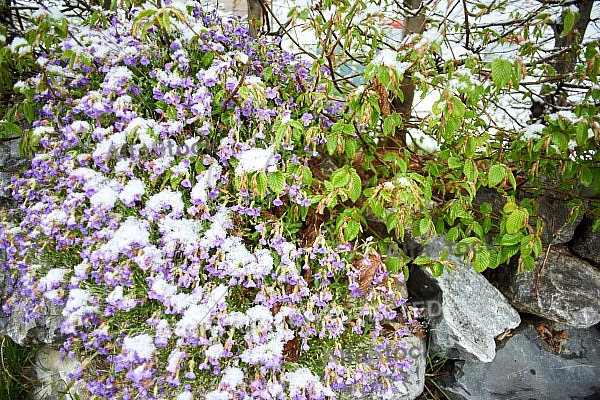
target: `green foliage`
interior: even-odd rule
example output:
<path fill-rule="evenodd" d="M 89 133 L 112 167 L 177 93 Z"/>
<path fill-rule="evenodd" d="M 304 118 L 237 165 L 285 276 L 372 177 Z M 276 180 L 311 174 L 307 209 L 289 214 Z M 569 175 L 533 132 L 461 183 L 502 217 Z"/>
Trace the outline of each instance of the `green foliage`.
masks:
<path fill-rule="evenodd" d="M 572 221 L 585 212 L 599 218 L 600 168 L 600 127 L 596 104 L 600 99 L 600 92 L 591 84 L 596 83 L 600 60 L 597 41 L 587 41 L 574 30 L 581 17 L 574 9 L 543 5 L 521 9 L 508 1 L 473 9 L 464 24 L 451 27 L 423 8 L 427 29 L 436 30 L 436 22 L 440 22 L 438 41 L 415 33 L 399 42 L 389 35 L 382 21 L 392 14 L 392 3 L 381 4 L 382 15 L 365 13 L 365 4 L 338 0 L 325 3 L 320 10 L 299 10 L 290 13 L 294 22 L 313 32 L 318 43 L 316 52 L 298 48 L 316 60 L 316 65 L 334 71 L 326 86 L 329 95 L 346 103 L 344 112 L 325 133 L 326 143 L 323 150 L 339 167 L 322 184 L 323 191 L 313 197 L 319 213 L 325 209 L 345 215 L 357 209 L 358 215 L 371 214 L 383 220 L 389 233 L 402 240 L 407 230 L 415 237 L 446 233 L 447 238 L 465 248 L 461 253 L 479 271 L 496 267 L 517 256 L 520 268 L 533 269 L 541 251 L 541 235 L 547 227 L 536 215 L 536 197 L 544 190 L 554 191 L 572 205 Z M 562 105 L 561 111 L 543 118 L 544 128 L 535 133 L 525 120 L 516 120 L 508 109 L 517 98 L 524 105 L 537 98 L 530 88 L 539 81 L 550 82 L 541 93 L 552 94 L 565 90 L 560 81 L 579 87 L 581 100 Z M 547 36 L 553 34 L 550 16 L 557 11 L 562 13 L 563 24 L 558 36 L 582 41 L 584 45 L 573 48 L 575 62 L 565 77 L 556 71 L 561 49 L 542 48 Z M 415 97 L 439 94 L 428 116 L 419 118 L 405 112 L 399 105 L 413 89 L 407 86 L 407 79 L 416 85 Z M 498 210 L 475 199 L 483 188 L 493 191 L 504 207 Z M 416 258 L 414 264 L 430 267 L 436 275 L 444 271 L 444 261 Z M 508 9 L 515 23 L 508 30 L 492 15 L 505 15 Z M 348 75 L 337 71 L 349 70 L 348 58 L 363 65 Z M 454 45 L 466 47 L 472 52 L 455 56 Z M 398 259 L 386 263 L 393 272 L 401 268 Z M 354 170 L 362 179 L 361 190 L 350 176 Z M 364 232 L 370 232 L 368 224 L 358 218 Z M 494 46 L 503 46 L 504 51 L 486 51 Z M 353 227 L 345 238 L 352 237 L 357 230 Z M 515 202 L 524 195 L 528 201 Z M 480 28 L 476 22 L 486 20 Z"/>
<path fill-rule="evenodd" d="M 0 334 L 0 399 L 21 400 L 30 399 L 32 394 L 33 384 L 34 383 L 31 372 L 33 365 L 33 358 L 36 352 L 36 347 L 23 347 L 17 344 L 7 336 Z"/>

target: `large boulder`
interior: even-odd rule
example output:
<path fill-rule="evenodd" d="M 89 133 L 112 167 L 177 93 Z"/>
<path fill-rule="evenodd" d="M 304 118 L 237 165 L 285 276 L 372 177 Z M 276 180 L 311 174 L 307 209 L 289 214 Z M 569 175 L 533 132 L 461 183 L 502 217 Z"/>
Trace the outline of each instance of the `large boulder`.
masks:
<path fill-rule="evenodd" d="M 546 246 L 541 256 L 536 261 L 536 266 L 534 270 L 518 273 L 517 268 L 513 267 L 500 268 L 490 277 L 517 310 L 543 317 L 550 320 L 581 328 L 589 327 L 600 322 L 600 271 L 584 260 L 574 255 L 565 246 L 551 246 L 549 250 Z"/>
<path fill-rule="evenodd" d="M 523 324 L 504 344 L 498 347 L 496 357 L 491 363 L 483 364 L 475 362 L 456 362 L 451 379 L 444 379 L 439 382 L 446 394 L 453 400 L 496 400 L 567 399 L 600 399 L 599 379 L 600 375 L 600 330 L 596 328 L 578 329 L 546 322 L 532 322 Z"/>
<path fill-rule="evenodd" d="M 520 323 L 520 317 L 500 292 L 481 275 L 474 270 L 471 264 L 451 254 L 447 259 L 457 266 L 453 271 L 444 273 L 436 279 L 429 269 L 416 269 L 408 279 L 409 289 L 417 300 L 429 304 L 439 304 L 437 312 L 430 316 L 430 354 L 444 355 L 450 358 L 484 362 L 491 362 L 495 355 L 495 338 L 506 330 L 516 328 Z M 423 246 L 422 253 L 434 259 L 449 250 L 444 237 L 435 237 Z"/>

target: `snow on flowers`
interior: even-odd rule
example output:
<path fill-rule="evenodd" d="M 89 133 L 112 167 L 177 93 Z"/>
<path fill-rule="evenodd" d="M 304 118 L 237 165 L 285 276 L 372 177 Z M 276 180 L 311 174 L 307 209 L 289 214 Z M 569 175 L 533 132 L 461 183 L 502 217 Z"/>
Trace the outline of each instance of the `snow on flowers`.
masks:
<path fill-rule="evenodd" d="M 396 309 L 405 299 L 382 283 L 364 297 L 350 290 L 357 276 L 351 274 L 354 249 L 321 230 L 312 244 L 303 243 L 283 215 L 296 215 L 310 205 L 310 187 L 300 176 L 324 136 L 277 135 L 276 124 L 294 119 L 303 127 L 325 130 L 329 125 L 312 116 L 312 105 L 304 105 L 296 96 L 311 85 L 298 84 L 316 79 L 309 74 L 309 66 L 269 42 L 256 43 L 237 19 L 222 18 L 189 2 L 185 19 L 194 30 L 175 35 L 167 48 L 152 31 L 144 39 L 131 35 L 132 21 L 115 18 L 107 30 L 72 26 L 69 38 L 43 60 L 46 73 L 56 75 L 36 96 L 41 108 L 33 129 L 40 134 L 41 147 L 23 176 L 12 180 L 13 197 L 22 203 L 18 224 L 7 218 L 0 227 L 0 247 L 8 253 L 4 267 L 18 272 L 6 311 L 23 307 L 31 318 L 37 318 L 52 303 L 63 307 L 61 332 L 67 338 L 62 348 L 67 356 L 87 359 L 86 368 L 72 378 L 84 380 L 91 394 L 106 399 L 222 398 L 325 399 L 349 388 L 356 393 L 386 390 L 410 368 L 410 360 L 388 360 L 386 366 L 347 365 L 328 356 L 327 349 L 361 341 L 391 348 L 408 332 L 404 329 L 384 337 L 381 322 L 396 316 Z M 159 143 L 183 143 L 201 135 L 220 145 L 201 153 L 167 155 L 161 152 Z M 380 268 L 373 282 L 384 282 L 387 271 Z M 127 158 L 117 156 L 123 147 L 128 148 Z M 62 56 L 69 49 L 73 61 Z M 248 84 L 238 87 L 239 79 L 246 79 Z"/>

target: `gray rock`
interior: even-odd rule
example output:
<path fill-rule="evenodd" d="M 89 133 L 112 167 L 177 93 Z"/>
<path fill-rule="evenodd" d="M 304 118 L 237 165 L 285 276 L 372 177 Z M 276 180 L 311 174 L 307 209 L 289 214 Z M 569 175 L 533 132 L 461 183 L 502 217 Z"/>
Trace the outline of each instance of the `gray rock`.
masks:
<path fill-rule="evenodd" d="M 559 244 L 564 244 L 570 241 L 573 237 L 577 226 L 581 221 L 584 216 L 579 216 L 573 225 L 569 221 L 569 216 L 571 209 L 567 204 L 568 199 L 557 198 L 555 192 L 543 191 L 541 196 L 537 199 L 538 207 L 537 216 L 543 220 L 545 224 L 545 230 L 542 236 L 542 243 Z"/>
<path fill-rule="evenodd" d="M 73 384 L 68 375 L 81 368 L 81 364 L 78 360 L 68 358 L 62 359 L 62 353 L 49 347 L 42 347 L 35 356 L 36 389 L 33 395 L 34 400 L 60 400 L 70 398 L 78 398 L 82 400 L 88 399 L 89 395 L 85 388 L 85 384 L 82 380 Z"/>
<path fill-rule="evenodd" d="M 588 260 L 600 266 L 600 232 L 593 232 L 593 221 L 591 217 L 585 216 L 579 227 L 575 237 L 570 247 L 573 252 L 579 256 Z"/>
<path fill-rule="evenodd" d="M 23 167 L 27 165 L 28 160 L 20 155 L 20 140 L 10 140 L 10 141 L 4 142 L 0 144 L 0 198 L 4 204 L 7 200 L 12 198 L 10 190 L 6 190 L 6 188 L 10 183 L 10 178 Z"/>
<path fill-rule="evenodd" d="M 41 318 L 25 323 L 21 320 L 24 315 L 24 311 L 17 309 L 13 310 L 12 314 L 7 315 L 1 307 L 13 291 L 13 285 L 7 277 L 7 271 L 0 267 L 0 332 L 4 333 L 9 336 L 12 340 L 22 346 L 34 345 L 42 343 L 49 344 L 58 344 L 63 342 L 64 338 L 60 333 L 60 324 L 63 320 L 62 313 L 62 308 L 50 303 L 48 309 Z M 0 252 L 0 266 L 4 263 L 5 259 L 5 255 Z"/>
<path fill-rule="evenodd" d="M 394 385 L 399 392 L 392 396 L 381 396 L 382 399 L 391 400 L 413 400 L 419 396 L 424 391 L 426 366 L 427 365 L 426 358 L 427 351 L 426 346 L 426 342 L 424 338 L 419 338 L 413 335 L 409 335 L 402 340 L 406 345 L 408 358 L 414 361 L 409 372 L 407 372 L 404 381 L 394 382 Z"/>
<path fill-rule="evenodd" d="M 495 338 L 506 330 L 517 327 L 520 322 L 519 314 L 510 305 L 503 295 L 480 274 L 475 271 L 471 264 L 451 254 L 447 259 L 457 267 L 450 272 L 444 272 L 439 278 L 434 278 L 429 269 L 417 268 L 408 279 L 409 289 L 417 300 L 429 305 L 439 305 L 436 315 L 430 315 L 430 354 L 444 355 L 450 358 L 486 362 L 492 361 L 495 354 Z M 435 259 L 448 250 L 443 237 L 436 237 L 423 246 L 423 254 Z"/>
<path fill-rule="evenodd" d="M 549 327 L 558 337 L 563 328 L 568 339 L 558 338 L 554 343 L 552 338 L 544 336 L 545 342 L 533 324 L 527 323 L 518 329 L 506 342 L 504 346 L 499 346 L 494 360 L 490 363 L 484 364 L 473 362 L 456 362 L 452 380 L 439 382 L 448 396 L 454 400 L 509 400 L 584 399 L 591 400 L 600 398 L 600 332 L 597 328 L 583 329 L 555 326 Z M 559 349 L 558 342 L 562 342 L 563 346 Z M 552 324 L 543 324 L 544 328 Z"/>
<path fill-rule="evenodd" d="M 561 246 L 552 246 L 544 263 L 547 247 L 545 247 L 541 257 L 536 260 L 536 269 L 518 274 L 516 267 L 499 269 L 491 278 L 510 301 L 512 305 L 520 311 L 540 316 L 550 320 L 581 328 L 589 327 L 600 322 L 600 271 L 582 259 L 571 254 L 567 247 Z M 535 291 L 538 274 L 539 278 L 537 296 Z"/>
<path fill-rule="evenodd" d="M 62 314 L 62 308 L 52 304 L 48 308 L 47 312 L 40 318 L 25 323 L 20 320 L 25 315 L 22 310 L 14 310 L 12 314 L 6 315 L 0 309 L 0 331 L 6 334 L 15 342 L 22 346 L 28 346 L 42 343 L 47 344 L 59 344 L 64 342 L 64 337 L 60 333 L 60 324 L 63 319 Z"/>

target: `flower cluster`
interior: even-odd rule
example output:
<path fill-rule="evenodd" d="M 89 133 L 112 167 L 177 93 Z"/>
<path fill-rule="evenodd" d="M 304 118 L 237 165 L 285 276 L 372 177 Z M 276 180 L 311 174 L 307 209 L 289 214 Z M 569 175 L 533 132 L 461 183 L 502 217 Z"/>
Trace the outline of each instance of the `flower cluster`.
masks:
<path fill-rule="evenodd" d="M 358 289 L 358 265 L 374 262 L 350 244 L 341 244 L 325 229 L 297 223 L 311 206 L 312 176 L 308 161 L 316 155 L 331 121 L 313 116 L 318 109 L 333 112 L 339 107 L 308 91 L 320 88 L 308 65 L 278 48 L 276 43 L 253 41 L 240 21 L 202 10 L 193 1 L 184 6 L 173 3 L 160 11 L 176 15 L 169 27 L 153 25 L 139 38 L 133 28 L 147 16 L 134 9 L 131 18 L 114 18 L 106 29 L 74 27 L 59 49 L 39 60 L 44 73 L 24 84 L 36 90 L 41 110 L 32 130 L 42 145 L 25 173 L 11 182 L 14 196 L 21 204 L 17 224 L 6 218 L 0 228 L 0 245 L 8 256 L 4 267 L 14 271 L 14 295 L 5 306 L 6 312 L 22 307 L 30 318 L 38 318 L 51 303 L 64 307 L 61 328 L 66 340 L 62 348 L 67 356 L 84 358 L 83 368 L 72 378 L 85 380 L 91 394 L 106 399 L 325 399 L 349 389 L 357 398 L 368 392 L 390 392 L 410 366 L 410 360 L 383 360 L 377 365 L 344 365 L 321 349 L 365 344 L 381 349 L 398 347 L 408 328 L 385 333 L 384 322 L 398 317 L 396 309 L 404 302 L 381 262 L 373 270 L 371 287 Z M 215 151 L 198 154 L 173 154 L 160 150 L 160 143 L 196 141 L 198 137 L 209 137 Z M 313 229 L 315 240 L 300 240 L 299 229 Z M 128 158 L 118 157 L 114 151 L 126 147 Z"/>

